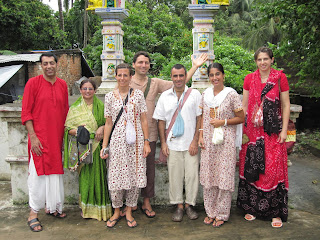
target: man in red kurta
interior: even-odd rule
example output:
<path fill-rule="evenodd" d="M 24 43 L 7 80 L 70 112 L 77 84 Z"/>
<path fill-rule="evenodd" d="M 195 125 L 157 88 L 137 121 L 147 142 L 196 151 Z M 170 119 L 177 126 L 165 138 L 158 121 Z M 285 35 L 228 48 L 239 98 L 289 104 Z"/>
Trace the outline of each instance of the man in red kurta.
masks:
<path fill-rule="evenodd" d="M 24 124 L 28 132 L 29 173 L 28 180 L 30 214 L 28 220 L 28 224 L 31 230 L 37 232 L 43 229 L 37 216 L 40 209 L 46 207 L 46 213 L 56 217 L 62 218 L 66 216 L 62 211 L 64 199 L 63 179 L 62 152 L 61 154 L 64 130 L 64 124 L 68 110 L 68 91 L 66 82 L 56 76 L 57 66 L 57 57 L 51 53 L 43 53 L 40 58 L 43 74 L 30 79 L 26 84 L 23 97 L 21 118 L 23 126 Z"/>

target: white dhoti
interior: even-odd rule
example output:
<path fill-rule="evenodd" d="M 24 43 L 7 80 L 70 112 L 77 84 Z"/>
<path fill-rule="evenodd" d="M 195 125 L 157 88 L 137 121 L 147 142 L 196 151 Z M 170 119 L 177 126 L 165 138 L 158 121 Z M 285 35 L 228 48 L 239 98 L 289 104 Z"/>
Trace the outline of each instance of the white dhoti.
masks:
<path fill-rule="evenodd" d="M 61 214 L 62 212 L 64 201 L 64 190 L 62 174 L 42 175 L 38 176 L 36 171 L 33 159 L 32 154 L 31 154 L 29 165 L 28 185 L 29 193 L 29 205 L 32 210 L 36 213 L 38 213 L 40 209 L 45 208 L 47 212 L 53 213 L 57 211 Z"/>

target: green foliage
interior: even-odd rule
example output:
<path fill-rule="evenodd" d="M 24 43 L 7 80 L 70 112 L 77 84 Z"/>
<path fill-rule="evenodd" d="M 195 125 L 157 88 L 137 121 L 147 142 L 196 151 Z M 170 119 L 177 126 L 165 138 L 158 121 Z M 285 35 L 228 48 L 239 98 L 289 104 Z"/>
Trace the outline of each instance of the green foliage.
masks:
<path fill-rule="evenodd" d="M 306 82 L 308 87 L 313 88 L 313 96 L 320 96 L 320 89 L 310 85 L 310 82 L 305 80 L 313 80 L 319 82 L 320 68 L 319 69 L 320 61 L 320 17 L 319 19 L 320 3 L 318 0 L 303 1 L 293 0 L 280 0 L 276 1 L 273 1 L 260 7 L 260 11 L 264 13 L 264 17 L 267 18 L 273 17 L 277 19 L 277 25 L 283 34 L 283 38 L 279 45 L 279 51 L 283 58 L 289 62 L 289 66 L 299 70 L 297 76 L 299 76 L 300 80 L 299 84 L 304 85 L 303 83 Z"/>
<path fill-rule="evenodd" d="M 8 50 L 0 50 L 0 55 L 16 55 L 16 53 Z"/>
<path fill-rule="evenodd" d="M 67 39 L 70 44 L 78 44 L 79 48 L 83 48 L 84 32 L 84 16 L 85 12 L 84 8 L 85 0 L 80 0 L 82 1 L 78 1 L 74 2 L 73 8 L 71 8 L 64 18 L 65 26 L 65 30 L 67 35 Z M 101 19 L 98 15 L 93 13 L 90 11 L 88 11 L 88 41 L 93 36 L 95 32 L 101 29 Z M 101 36 L 100 34 L 100 38 L 102 39 Z"/>
<path fill-rule="evenodd" d="M 0 26 L 0 49 L 6 49 L 14 51 L 20 50 L 39 49 L 62 48 L 67 44 L 65 40 L 64 33 L 59 29 L 57 20 L 53 15 L 53 13 L 48 6 L 39 1 L 23 0 L 0 0 L 0 13 L 1 17 Z"/>
<path fill-rule="evenodd" d="M 243 81 L 246 75 L 256 70 L 256 66 L 253 57 L 253 53 L 248 51 L 240 46 L 239 47 L 239 43 L 242 40 L 237 38 L 232 38 L 225 36 L 220 36 L 218 32 L 215 33 L 214 45 L 215 61 L 220 63 L 224 66 L 225 74 L 225 85 L 234 88 L 237 92 L 242 93 Z M 170 73 L 171 69 L 174 64 L 179 63 L 183 64 L 187 69 L 190 69 L 192 65 L 191 57 L 192 56 L 188 55 L 180 59 L 171 58 L 169 62 L 164 65 L 160 73 L 161 78 L 169 80 L 170 78 Z M 191 83 L 188 84 L 190 87 Z"/>
<path fill-rule="evenodd" d="M 92 46 L 93 45 L 89 45 L 84 49 L 83 49 L 86 54 L 88 64 L 95 74 L 96 75 L 101 76 L 102 74 L 102 62 L 100 57 L 102 53 L 103 47 L 102 45 Z"/>
<path fill-rule="evenodd" d="M 136 2 L 133 4 L 128 3 L 126 7 L 129 10 L 130 16 L 124 20 L 124 48 L 137 52 L 143 50 L 151 53 L 156 52 L 160 53 L 166 58 L 174 57 L 178 58 L 190 51 L 192 51 L 185 47 L 192 47 L 192 33 L 184 25 L 180 18 L 174 13 L 170 12 L 170 8 L 162 3 L 160 3 L 151 9 L 148 8 L 148 5 L 140 2 Z"/>

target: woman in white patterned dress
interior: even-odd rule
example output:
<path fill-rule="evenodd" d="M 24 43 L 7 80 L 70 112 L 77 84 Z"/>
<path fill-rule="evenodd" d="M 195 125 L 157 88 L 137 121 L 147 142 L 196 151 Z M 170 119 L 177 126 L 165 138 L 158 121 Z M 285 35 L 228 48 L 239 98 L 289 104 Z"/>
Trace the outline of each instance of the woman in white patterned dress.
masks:
<path fill-rule="evenodd" d="M 130 90 L 129 85 L 132 75 L 132 69 L 130 65 L 124 63 L 117 66 L 116 71 L 116 79 L 119 87 L 105 95 L 105 116 L 106 120 L 103 143 L 103 148 L 100 154 L 103 159 L 109 156 L 108 165 L 108 185 L 112 202 L 112 206 L 115 210 L 113 215 L 107 222 L 107 227 L 114 227 L 120 219 L 120 209 L 123 205 L 123 199 L 125 196 L 127 208 L 126 215 L 127 225 L 132 228 L 138 225 L 132 215 L 132 208 L 137 206 L 137 203 L 140 189 L 145 187 L 147 182 L 146 177 L 146 158 L 150 151 L 148 136 L 148 127 L 146 114 L 147 109 L 143 94 L 140 90 Z M 126 137 L 126 128 L 131 123 L 135 131 L 135 143 L 128 144 Z M 111 137 L 110 136 L 111 131 L 122 106 L 123 111 L 119 119 L 115 125 Z M 109 140 L 110 138 L 109 152 L 106 152 Z"/>
<path fill-rule="evenodd" d="M 205 90 L 202 95 L 201 108 L 203 109 L 199 140 L 199 145 L 202 149 L 201 151 L 200 174 L 200 182 L 203 187 L 203 191 L 204 205 L 207 216 L 203 222 L 208 225 L 212 224 L 215 227 L 219 227 L 227 221 L 230 215 L 230 211 L 232 196 L 234 189 L 234 178 L 236 162 L 236 146 L 241 146 L 241 124 L 245 120 L 240 97 L 234 89 L 224 86 L 224 70 L 222 65 L 218 63 L 214 63 L 208 66 L 208 73 L 209 79 L 213 86 Z M 222 127 L 224 136 L 223 143 L 218 145 L 212 144 L 212 139 L 214 128 Z M 236 135 L 239 135 L 238 139 L 236 141 Z"/>

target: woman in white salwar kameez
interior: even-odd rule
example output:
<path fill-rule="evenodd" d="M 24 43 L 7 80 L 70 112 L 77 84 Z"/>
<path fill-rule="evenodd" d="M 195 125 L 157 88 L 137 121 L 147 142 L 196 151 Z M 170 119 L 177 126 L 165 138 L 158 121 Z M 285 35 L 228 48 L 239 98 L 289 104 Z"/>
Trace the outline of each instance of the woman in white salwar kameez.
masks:
<path fill-rule="evenodd" d="M 199 139 L 199 145 L 202 149 L 201 151 L 200 174 L 200 182 L 203 187 L 203 193 L 204 205 L 207 216 L 203 222 L 208 225 L 212 224 L 215 227 L 220 227 L 227 221 L 230 215 L 231 200 L 234 189 L 234 184 L 236 160 L 236 146 L 241 146 L 242 138 L 241 123 L 245 120 L 240 97 L 234 89 L 224 86 L 224 70 L 222 65 L 218 63 L 209 65 L 208 70 L 209 79 L 213 86 L 205 90 L 202 95 L 201 108 L 203 109 Z M 223 143 L 219 144 L 213 144 L 212 140 L 214 128 L 222 127 L 223 133 Z"/>

